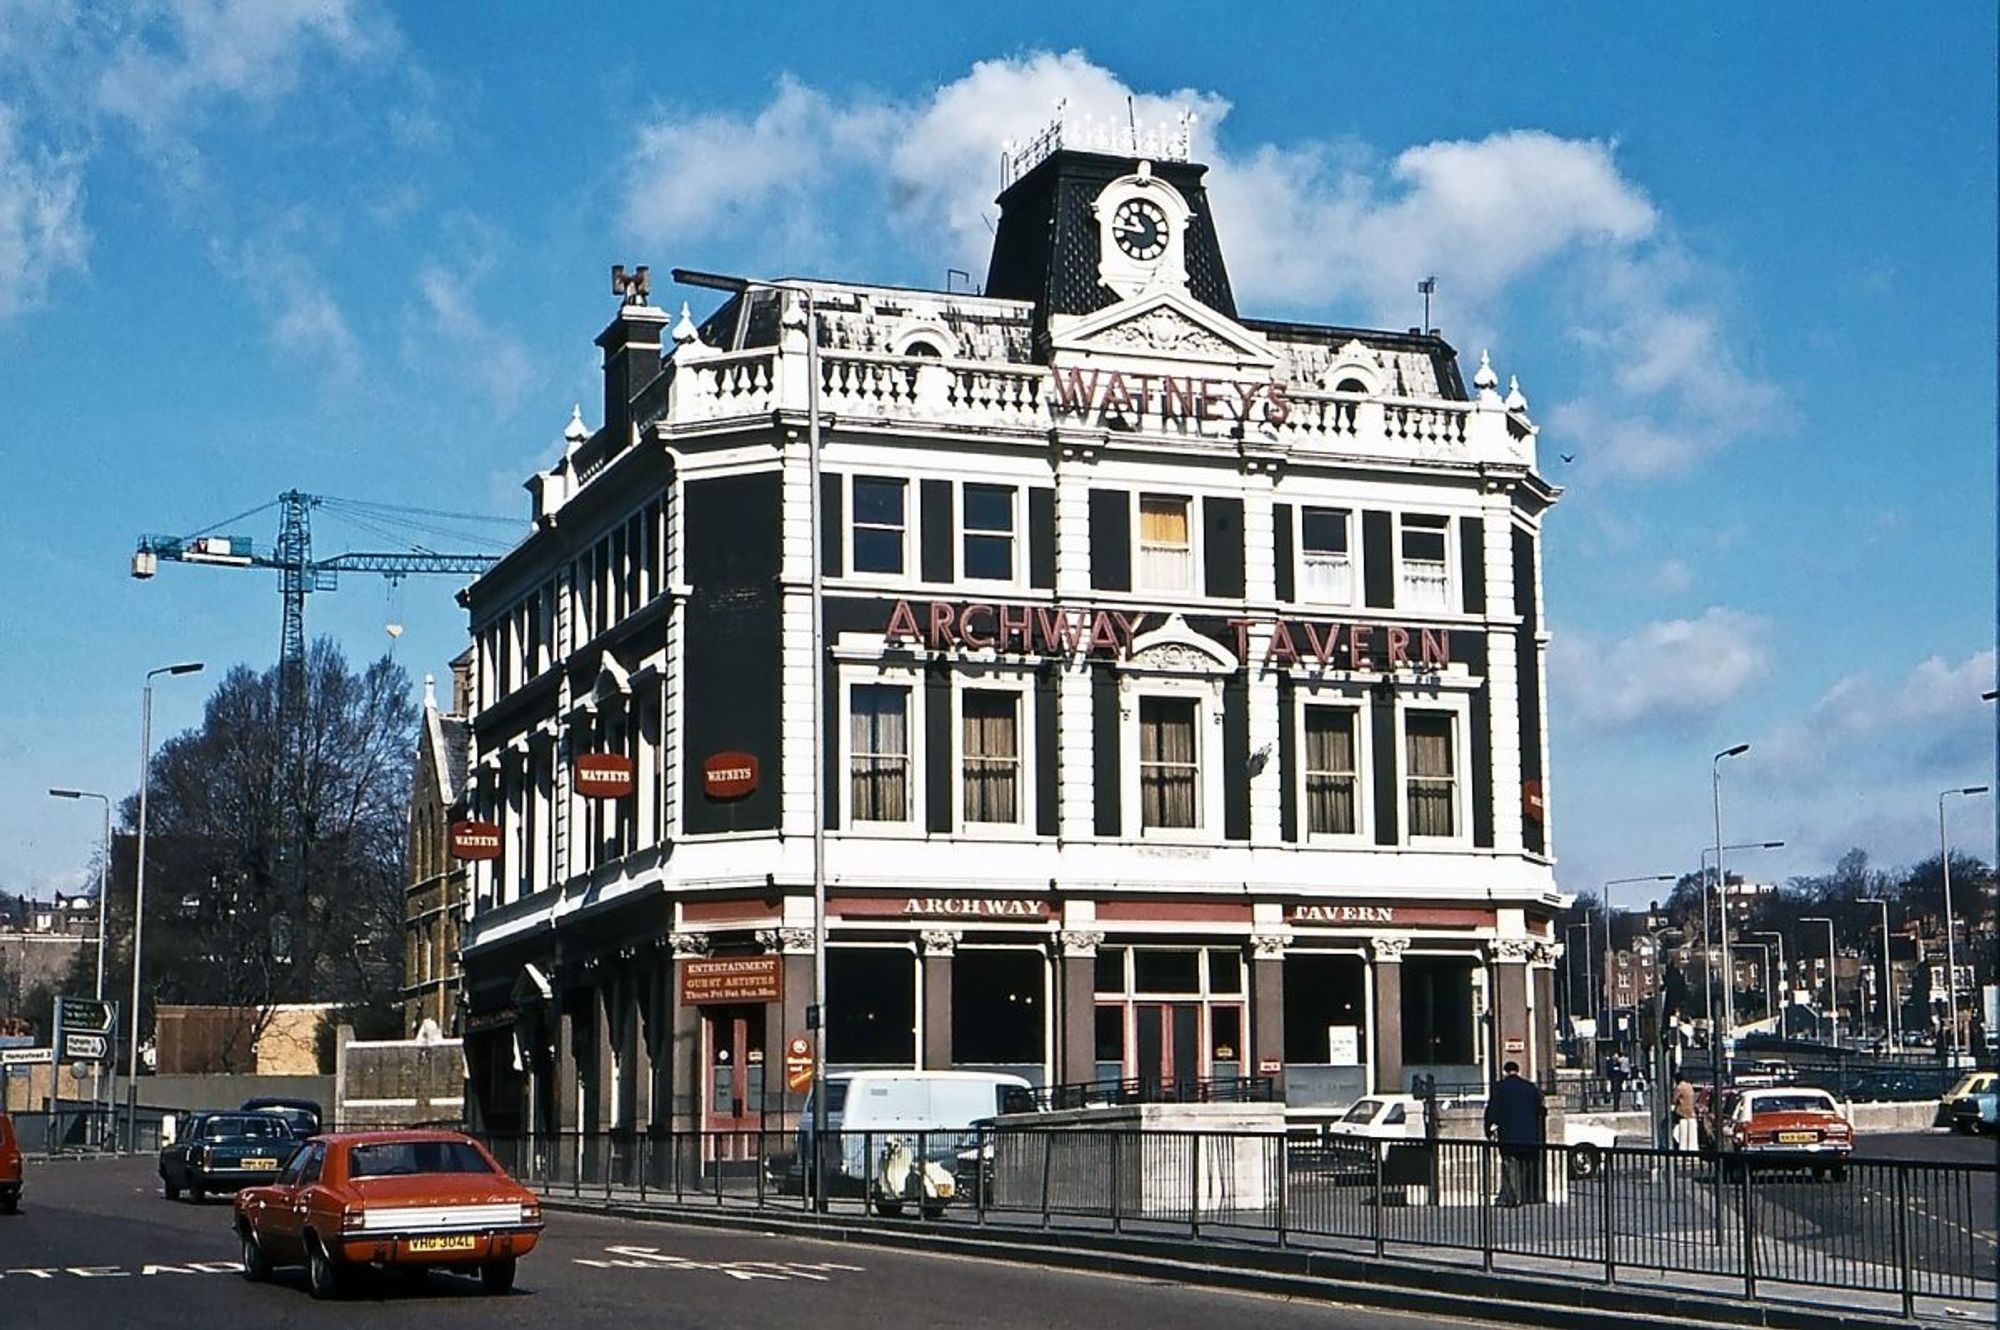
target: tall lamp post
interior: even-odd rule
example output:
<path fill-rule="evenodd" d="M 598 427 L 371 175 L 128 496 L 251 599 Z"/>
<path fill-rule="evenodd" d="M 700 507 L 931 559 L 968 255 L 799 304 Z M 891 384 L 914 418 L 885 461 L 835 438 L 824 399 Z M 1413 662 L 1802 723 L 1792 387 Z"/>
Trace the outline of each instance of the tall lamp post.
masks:
<path fill-rule="evenodd" d="M 1730 951 L 1724 856 L 1720 762 L 1749 752 L 1749 743 L 1741 743 L 1716 753 L 1712 759 L 1712 801 L 1714 818 L 1720 952 L 1726 972 L 1724 990 L 1724 1023 L 1719 1060 L 1715 1055 L 1718 1050 L 1711 1049 L 1712 1079 L 1716 1104 L 1720 1105 L 1721 1072 L 1726 1070 L 1733 1080 L 1734 1021 L 1733 1006 L 1733 975 L 1730 971 Z"/>
<path fill-rule="evenodd" d="M 1953 796 L 1974 797 L 1988 792 L 1988 786 L 1980 785 L 1943 791 L 1938 796 L 1940 863 L 1943 885 L 1947 962 L 1946 984 L 1948 1017 L 1950 1025 L 1952 1067 L 1957 1068 L 1962 1057 L 1958 1003 L 1957 974 L 1955 959 L 1955 922 L 1951 900 L 1948 845 L 1945 807 L 1947 798 Z"/>
<path fill-rule="evenodd" d="M 97 943 L 95 997 L 101 1003 L 105 995 L 107 874 L 111 853 L 111 800 L 107 794 L 75 789 L 52 788 L 48 792 L 51 796 L 69 800 L 97 799 L 103 806 L 103 829 L 97 885 Z M 104 1097 L 102 1060 L 93 1064 L 92 1104 L 94 1112 Z"/>
<path fill-rule="evenodd" d="M 1830 1017 L 1830 1041 L 1837 1055 L 1839 1044 L 1837 993 L 1837 962 L 1833 921 L 1827 917 L 1801 917 L 1798 922 L 1802 924 L 1824 924 L 1827 930 L 1828 944 L 1827 962 L 1828 984 L 1828 1009 Z"/>
<path fill-rule="evenodd" d="M 670 274 L 678 284 L 744 295 L 753 289 L 790 294 L 798 300 L 806 321 L 809 586 L 810 608 L 809 667 L 811 754 L 811 845 L 814 922 L 814 969 L 813 1002 L 807 1019 L 813 1038 L 814 1206 L 819 1213 L 827 1211 L 824 1158 L 827 1135 L 826 1053 L 827 923 L 824 816 L 824 649 L 821 487 L 821 439 L 819 321 L 811 290 L 806 286 L 677 268 Z"/>
<path fill-rule="evenodd" d="M 1613 958 L 1610 889 L 1615 886 L 1647 882 L 1671 882 L 1676 879 L 1670 874 L 1655 874 L 1608 880 L 1603 885 L 1601 898 L 1604 914 L 1604 934 L 1603 971 L 1605 978 L 1606 1006 L 1611 1011 L 1614 1033 L 1614 1048 L 1616 1044 L 1616 1009 Z"/>
<path fill-rule="evenodd" d="M 142 749 L 140 773 L 135 879 L 134 938 L 132 964 L 132 992 L 129 1013 L 129 1042 L 126 1146 L 128 1153 L 136 1151 L 136 1092 L 138 1073 L 141 977 L 147 834 L 147 820 L 151 743 L 153 679 L 162 675 L 176 676 L 195 673 L 204 669 L 203 662 L 184 662 L 148 670 L 142 690 Z"/>
<path fill-rule="evenodd" d="M 1594 986 L 1590 942 L 1590 922 L 1586 919 L 1582 922 L 1569 925 L 1565 931 L 1565 944 L 1578 928 L 1585 930 L 1586 944 L 1583 953 L 1585 962 L 1587 998 Z M 1574 964 L 1572 959 L 1570 969 L 1572 1033 L 1574 1031 L 1574 996 L 1573 992 Z M 1593 1002 L 1592 1016 L 1593 1022 L 1593 1047 L 1595 1043 L 1595 1022 L 1596 1010 Z M 1573 956 L 1575 949 L 1570 949 L 1569 954 Z"/>
<path fill-rule="evenodd" d="M 1790 1005 L 1789 971 L 1785 963 L 1784 950 L 1784 937 L 1782 933 L 1768 930 L 1754 930 L 1746 932 L 1745 936 L 1768 937 L 1775 942 L 1777 985 L 1772 985 L 1767 977 L 1767 1003 L 1772 1003 L 1778 1015 L 1778 1033 L 1781 1038 L 1787 1033 L 1788 1019 L 1786 1014 Z M 1774 986 L 1778 991 L 1773 994 Z"/>
<path fill-rule="evenodd" d="M 1898 997 L 1891 964 L 1888 903 L 1887 898 L 1860 898 L 1858 904 L 1880 906 L 1882 939 L 1882 981 L 1885 1037 L 1890 1056 L 1894 1056 L 1900 1052 L 1897 1024 Z"/>
<path fill-rule="evenodd" d="M 1705 846 L 1699 851 L 1700 875 L 1702 882 L 1702 951 L 1704 962 L 1705 1014 L 1713 1040 L 1715 1029 L 1715 993 L 1713 955 L 1709 923 L 1711 912 L 1711 895 L 1716 908 L 1726 908 L 1726 892 L 1718 874 L 1716 889 L 1711 893 L 1707 884 L 1707 865 L 1710 855 L 1716 853 L 1716 846 Z M 1781 840 L 1769 840 L 1760 842 L 1748 842 L 1725 845 L 1720 848 L 1727 851 L 1782 848 L 1786 843 Z"/>

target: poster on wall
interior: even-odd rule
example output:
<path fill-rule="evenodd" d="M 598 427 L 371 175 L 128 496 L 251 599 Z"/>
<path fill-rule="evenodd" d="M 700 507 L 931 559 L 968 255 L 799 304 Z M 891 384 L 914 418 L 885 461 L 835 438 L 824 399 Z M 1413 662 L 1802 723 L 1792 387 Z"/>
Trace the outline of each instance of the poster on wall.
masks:
<path fill-rule="evenodd" d="M 1329 1039 L 1329 1063 L 1339 1066 L 1358 1066 L 1361 1062 L 1359 1027 L 1354 1025 L 1333 1025 L 1328 1027 Z"/>

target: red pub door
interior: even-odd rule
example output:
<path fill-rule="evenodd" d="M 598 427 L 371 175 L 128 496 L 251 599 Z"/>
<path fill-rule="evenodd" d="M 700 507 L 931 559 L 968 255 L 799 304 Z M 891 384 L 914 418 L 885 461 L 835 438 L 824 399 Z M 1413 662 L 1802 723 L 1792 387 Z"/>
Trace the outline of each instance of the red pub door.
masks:
<path fill-rule="evenodd" d="M 758 1158 L 757 1131 L 762 1124 L 764 1066 L 765 1008 L 760 1005 L 705 1008 L 704 1012 L 706 1077 L 703 1127 L 706 1132 L 744 1134 L 711 1136 L 704 1154 L 711 1159 L 746 1160 Z"/>
<path fill-rule="evenodd" d="M 1200 1005 L 1193 1003 L 1141 1003 L 1136 1008 L 1136 1072 L 1140 1081 L 1159 1084 L 1175 1094 L 1174 1086 L 1189 1085 L 1200 1078 Z"/>

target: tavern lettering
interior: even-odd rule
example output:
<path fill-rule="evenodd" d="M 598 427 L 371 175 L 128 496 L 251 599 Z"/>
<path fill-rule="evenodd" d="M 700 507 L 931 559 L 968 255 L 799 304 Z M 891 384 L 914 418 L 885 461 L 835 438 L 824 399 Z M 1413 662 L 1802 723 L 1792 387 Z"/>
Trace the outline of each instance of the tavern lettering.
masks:
<path fill-rule="evenodd" d="M 932 898 L 907 898 L 902 912 L 906 915 L 969 917 L 999 917 L 1046 918 L 1048 914 L 1047 902 L 1038 900 L 994 898 Z"/>
<path fill-rule="evenodd" d="M 1278 382 L 1255 382 L 1070 368 L 1054 372 L 1052 405 L 1056 416 L 1097 414 L 1133 420 L 1155 414 L 1164 423 L 1249 423 L 1256 420 L 1275 426 L 1284 424 L 1291 412 L 1285 384 Z"/>

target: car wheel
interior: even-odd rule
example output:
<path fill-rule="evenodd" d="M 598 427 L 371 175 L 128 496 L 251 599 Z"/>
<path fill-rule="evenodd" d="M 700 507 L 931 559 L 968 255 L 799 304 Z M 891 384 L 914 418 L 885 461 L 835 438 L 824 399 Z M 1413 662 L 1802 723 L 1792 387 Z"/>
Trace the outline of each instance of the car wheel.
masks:
<path fill-rule="evenodd" d="M 0 1213 L 12 1215 L 18 1213 L 19 1203 L 19 1194 L 9 1194 L 0 1197 Z"/>
<path fill-rule="evenodd" d="M 343 1290 L 343 1272 L 317 1237 L 309 1236 L 307 1240 L 309 1291 L 314 1299 L 327 1300 L 337 1298 Z"/>
<path fill-rule="evenodd" d="M 1845 1164 L 1831 1165 L 1827 1172 L 1828 1177 L 1835 1183 L 1844 1182 L 1847 1176 L 1847 1168 Z"/>
<path fill-rule="evenodd" d="M 241 1232 L 242 1252 L 242 1274 L 247 1281 L 255 1283 L 267 1280 L 272 1272 L 272 1262 L 253 1233 L 247 1227 Z"/>
<path fill-rule="evenodd" d="M 483 1291 L 489 1294 L 506 1294 L 513 1288 L 516 1272 L 516 1260 L 512 1257 L 486 1263 L 480 1267 L 480 1280 Z"/>
<path fill-rule="evenodd" d="M 180 1186 L 163 1177 L 163 1191 L 166 1198 L 170 1200 L 180 1200 L 182 1190 Z"/>
<path fill-rule="evenodd" d="M 927 1220 L 934 1221 L 944 1218 L 947 1207 L 941 1203 L 937 1205 L 928 1205 L 921 1207 L 922 1217 Z"/>
<path fill-rule="evenodd" d="M 202 1185 L 190 1181 L 187 1190 L 187 1198 L 191 1203 L 200 1204 L 206 1200 L 206 1193 Z"/>
<path fill-rule="evenodd" d="M 1569 1152 L 1568 1164 L 1569 1174 L 1572 1180 L 1586 1180 L 1597 1176 L 1602 1170 L 1603 1165 L 1602 1152 L 1597 1145 L 1586 1143 L 1573 1148 Z"/>
<path fill-rule="evenodd" d="M 875 1211 L 879 1216 L 886 1218 L 898 1218 L 902 1216 L 904 1209 L 903 1201 L 878 1198 L 873 1203 Z"/>

